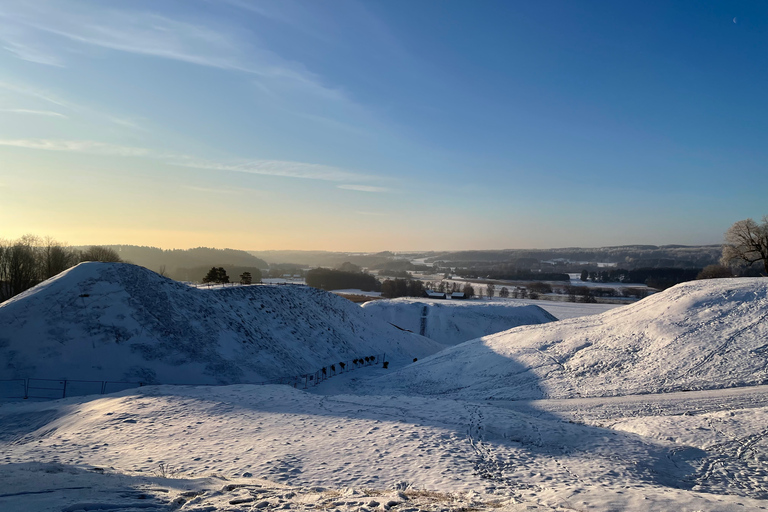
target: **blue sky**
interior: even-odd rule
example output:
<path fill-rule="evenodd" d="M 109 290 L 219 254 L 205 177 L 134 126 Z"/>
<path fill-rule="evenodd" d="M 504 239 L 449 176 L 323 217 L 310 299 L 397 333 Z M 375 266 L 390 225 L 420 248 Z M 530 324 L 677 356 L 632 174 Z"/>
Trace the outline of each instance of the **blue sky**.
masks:
<path fill-rule="evenodd" d="M 29 232 L 76 244 L 129 243 L 164 247 L 223 246 L 247 249 L 407 250 L 515 248 L 721 242 L 723 232 L 736 220 L 768 214 L 768 6 L 766 2 L 623 2 L 273 1 L 222 0 L 91 2 L 0 1 L 0 195 L 0 237 L 13 238 Z"/>

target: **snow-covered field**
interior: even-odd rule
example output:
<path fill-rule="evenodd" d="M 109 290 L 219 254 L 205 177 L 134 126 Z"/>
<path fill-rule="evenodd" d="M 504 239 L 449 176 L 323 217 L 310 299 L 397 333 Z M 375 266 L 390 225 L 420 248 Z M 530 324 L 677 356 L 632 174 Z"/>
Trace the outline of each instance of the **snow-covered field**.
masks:
<path fill-rule="evenodd" d="M 285 386 L 149 386 L 113 394 L 44 402 L 0 404 L 0 511 L 156 510 L 209 511 L 304 510 L 388 510 L 413 512 L 460 510 L 737 511 L 768 510 L 768 387 L 765 383 L 768 306 L 768 280 L 736 279 L 688 283 L 608 313 L 516 328 L 448 348 L 413 364 L 394 362 L 395 368 L 367 367 L 328 380 L 306 392 Z M 0 317 L 3 339 L 10 317 Z M 37 296 L 39 292 L 17 300 L 22 304 Z"/>
<path fill-rule="evenodd" d="M 391 300 L 380 300 L 362 304 L 363 309 L 380 319 L 399 327 L 427 337 L 446 345 L 453 345 L 486 335 L 503 331 L 523 325 L 541 324 L 558 320 L 539 306 L 507 301 L 477 301 L 400 298 Z"/>

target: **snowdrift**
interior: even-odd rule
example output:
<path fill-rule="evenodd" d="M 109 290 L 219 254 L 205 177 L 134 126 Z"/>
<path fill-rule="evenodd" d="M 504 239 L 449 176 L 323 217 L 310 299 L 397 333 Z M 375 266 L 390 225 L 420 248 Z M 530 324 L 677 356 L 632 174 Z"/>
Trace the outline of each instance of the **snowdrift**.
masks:
<path fill-rule="evenodd" d="M 544 324 L 558 319 L 537 305 L 521 305 L 509 302 L 487 302 L 448 300 L 411 299 L 401 298 L 400 299 L 371 301 L 362 305 L 365 310 L 383 320 L 399 327 L 430 338 L 446 345 L 455 345 L 479 337 L 504 331 L 523 325 Z"/>
<path fill-rule="evenodd" d="M 431 340 L 399 330 L 365 313 L 360 307 L 336 295 L 304 286 L 257 286 L 196 289 L 160 276 L 144 268 L 128 264 L 85 262 L 0 305 L 0 379 L 37 378 L 203 384 L 254 382 L 312 372 L 334 362 L 384 353 L 393 361 L 428 356 L 444 347 Z"/>
<path fill-rule="evenodd" d="M 561 321 L 538 326 L 526 326 L 460 344 L 405 368 L 389 378 L 372 381 L 371 393 L 437 394 L 469 399 L 525 399 L 591 397 L 721 388 L 768 383 L 768 278 L 710 280 L 685 283 L 631 305 L 598 315 Z"/>

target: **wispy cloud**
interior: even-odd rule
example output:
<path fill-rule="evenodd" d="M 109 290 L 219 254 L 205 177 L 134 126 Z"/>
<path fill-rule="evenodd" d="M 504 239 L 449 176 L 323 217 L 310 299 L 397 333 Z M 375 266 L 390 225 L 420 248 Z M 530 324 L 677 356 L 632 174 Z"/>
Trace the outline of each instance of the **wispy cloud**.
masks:
<path fill-rule="evenodd" d="M 315 164 L 299 162 L 270 160 L 255 160 L 236 164 L 232 164 L 190 159 L 171 162 L 177 165 L 196 168 L 264 175 L 338 182 L 339 181 L 367 181 L 378 178 L 374 176 L 352 172 L 337 167 L 320 164 Z"/>
<path fill-rule="evenodd" d="M 67 118 L 67 116 L 58 112 L 52 111 L 43 110 L 23 109 L 18 108 L 16 109 L 3 108 L 5 109 L 0 109 L 0 111 L 5 112 L 23 114 L 37 115 L 54 117 Z"/>
<path fill-rule="evenodd" d="M 140 156 L 151 156 L 153 151 L 146 149 L 92 141 L 80 141 L 49 139 L 0 139 L 0 146 L 8 146 L 29 149 L 52 151 L 77 152 L 100 155 L 129 156 L 133 157 Z"/>
<path fill-rule="evenodd" d="M 64 67 L 63 62 L 57 57 L 53 55 L 17 41 L 7 40 L 8 36 L 5 36 L 6 41 L 2 46 L 2 48 L 13 54 L 18 58 L 30 62 L 59 67 Z"/>
<path fill-rule="evenodd" d="M 337 188 L 342 189 L 373 193 L 380 193 L 389 192 L 392 190 L 385 187 L 371 186 L 367 185 L 347 184 L 337 185 Z"/>
<path fill-rule="evenodd" d="M 184 185 L 182 188 L 193 191 L 198 192 L 210 194 L 210 193 L 221 194 L 238 194 L 242 193 L 242 190 L 236 189 L 217 188 L 209 187 L 204 187 Z"/>
<path fill-rule="evenodd" d="M 255 39 L 233 26 L 216 26 L 212 21 L 198 19 L 193 22 L 169 18 L 155 13 L 122 9 L 104 8 L 101 3 L 86 6 L 71 1 L 64 6 L 60 3 L 44 3 L 30 1 L 12 4 L 0 12 L 0 29 L 13 26 L 13 30 L 0 30 L 0 41 L 4 41 L 4 47 L 20 58 L 33 59 L 33 50 L 27 42 L 34 41 L 39 47 L 47 34 L 47 51 L 54 52 L 57 47 L 55 38 L 62 38 L 80 44 L 123 52 L 179 61 L 197 65 L 252 74 L 285 86 L 328 99 L 347 101 L 342 90 L 324 84 L 319 76 L 300 63 L 283 58 L 265 47 L 258 46 Z M 35 61 L 55 65 L 62 65 L 52 57 L 44 58 L 41 50 L 37 50 L 40 55 Z"/>
<path fill-rule="evenodd" d="M 36 99 L 71 110 L 77 110 L 77 105 L 62 99 L 46 91 L 42 91 L 27 85 L 17 84 L 5 81 L 0 81 L 0 89 L 4 89 L 20 95 L 30 97 Z"/>
<path fill-rule="evenodd" d="M 146 157 L 155 159 L 169 165 L 224 172 L 232 172 L 300 179 L 340 182 L 382 180 L 378 176 L 350 171 L 334 166 L 301 162 L 273 160 L 257 160 L 243 161 L 236 163 L 218 162 L 196 158 L 191 156 L 156 151 L 151 149 L 84 140 L 36 139 L 0 139 L 0 146 L 6 146 L 37 150 L 70 152 L 127 157 Z M 391 190 L 384 187 L 344 183 L 338 188 L 368 192 L 387 192 Z"/>

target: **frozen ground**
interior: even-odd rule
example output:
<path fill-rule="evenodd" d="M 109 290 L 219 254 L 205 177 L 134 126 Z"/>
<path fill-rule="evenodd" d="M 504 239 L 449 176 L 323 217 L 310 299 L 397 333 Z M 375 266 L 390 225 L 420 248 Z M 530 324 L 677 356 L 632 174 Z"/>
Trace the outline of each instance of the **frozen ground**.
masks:
<path fill-rule="evenodd" d="M 539 306 L 507 301 L 478 301 L 399 298 L 397 299 L 372 301 L 362 305 L 364 310 L 378 318 L 396 326 L 427 337 L 446 345 L 453 345 L 479 337 L 507 330 L 518 326 L 548 323 L 558 319 Z"/>
<path fill-rule="evenodd" d="M 436 395 L 467 399 L 528 399 L 623 395 L 768 384 L 768 280 L 759 278 L 698 281 L 679 285 L 629 306 L 618 308 L 599 315 L 577 318 L 535 326 L 525 326 L 450 347 L 403 369 L 388 378 L 369 381 L 370 389 L 393 394 Z"/>
<path fill-rule="evenodd" d="M 315 395 L 285 387 L 240 385 L 225 387 L 150 387 L 109 396 L 0 406 L 0 421 L 3 425 L 0 506 L 3 511 L 146 510 L 171 510 L 173 502 L 183 510 L 235 510 L 328 508 L 341 510 L 382 509 L 388 503 L 397 510 L 457 510 L 471 505 L 478 509 L 547 510 L 762 510 L 768 505 L 768 478 L 765 434 L 768 417 L 768 391 L 764 387 L 738 392 L 717 390 L 697 393 L 694 397 L 662 395 L 603 400 L 578 399 L 496 404 L 422 397 Z M 398 496 L 397 488 L 411 492 Z"/>
<path fill-rule="evenodd" d="M 146 511 L 370 510 L 398 512 L 499 510 L 610 511 L 741 511 L 768 510 L 768 386 L 760 385 L 766 370 L 765 351 L 768 285 L 758 278 L 690 283 L 605 314 L 518 328 L 452 347 L 402 368 L 367 367 L 328 380 L 307 392 L 284 386 L 148 386 L 111 395 L 71 398 L 50 402 L 0 404 L 0 508 L 3 512 Z"/>

